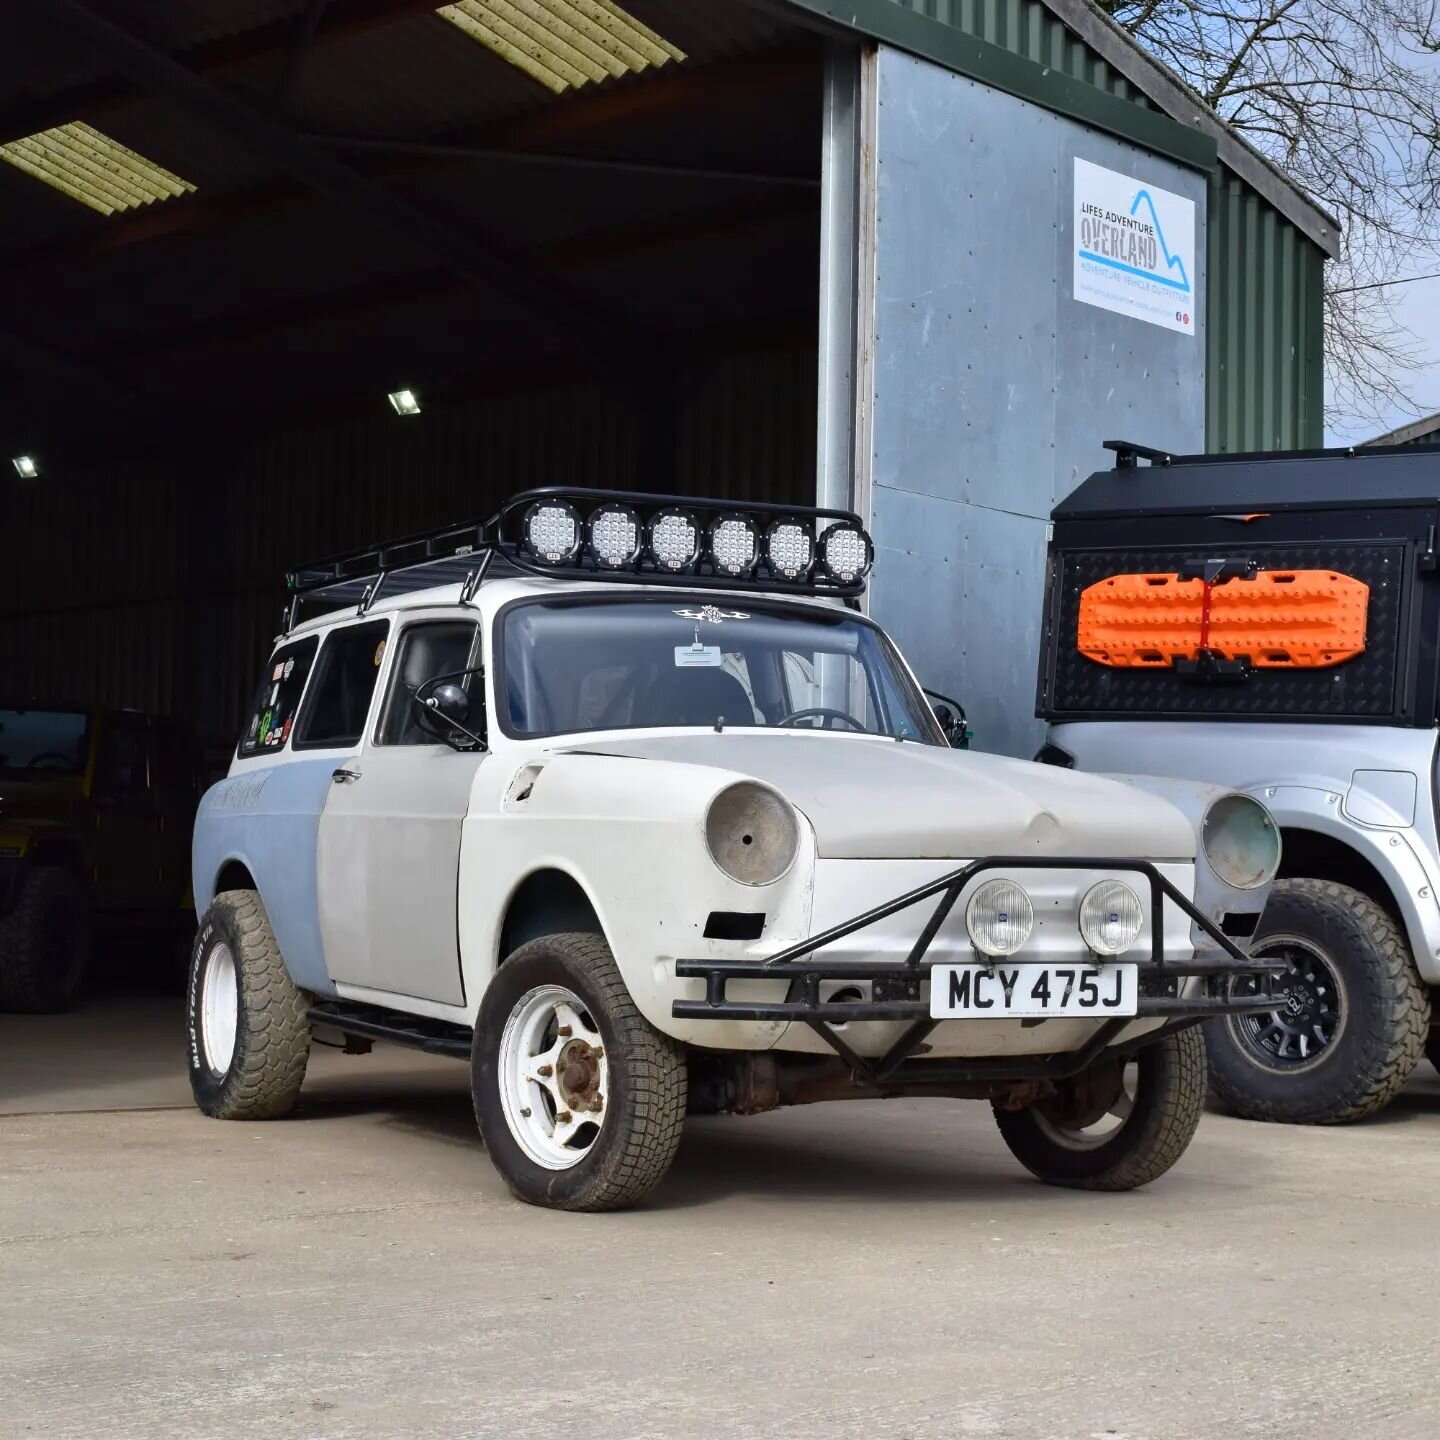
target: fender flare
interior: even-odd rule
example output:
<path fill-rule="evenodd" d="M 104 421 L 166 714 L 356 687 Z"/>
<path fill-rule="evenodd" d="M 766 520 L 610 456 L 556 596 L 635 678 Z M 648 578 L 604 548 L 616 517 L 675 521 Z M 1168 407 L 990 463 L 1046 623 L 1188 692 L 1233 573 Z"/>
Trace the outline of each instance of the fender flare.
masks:
<path fill-rule="evenodd" d="M 1424 861 L 1424 847 L 1416 843 L 1415 830 L 1370 827 L 1351 820 L 1343 813 L 1341 792 L 1306 786 L 1278 784 L 1251 788 L 1246 792 L 1266 805 L 1282 830 L 1310 831 L 1347 847 L 1371 865 L 1385 883 L 1403 923 L 1419 973 L 1428 984 L 1440 984 L 1440 904 L 1436 898 L 1436 884 Z"/>

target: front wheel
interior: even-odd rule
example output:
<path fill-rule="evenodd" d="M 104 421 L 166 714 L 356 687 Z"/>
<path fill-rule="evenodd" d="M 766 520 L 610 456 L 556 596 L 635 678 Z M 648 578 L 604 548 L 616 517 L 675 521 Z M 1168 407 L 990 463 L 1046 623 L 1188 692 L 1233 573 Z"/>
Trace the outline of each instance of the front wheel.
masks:
<path fill-rule="evenodd" d="M 1231 1016 L 1206 1026 L 1212 1084 L 1222 1105 L 1247 1119 L 1294 1123 L 1336 1123 L 1355 1120 L 1383 1108 L 1405 1084 L 1419 1061 L 1429 1034 L 1431 1005 L 1404 936 L 1391 916 L 1360 892 L 1330 881 L 1296 877 L 1275 883 L 1251 951 L 1257 956 L 1283 959 L 1288 969 L 1279 980 L 1276 1009 L 1257 1015 Z"/>
<path fill-rule="evenodd" d="M 1186 1150 L 1197 1128 L 1205 1101 L 1207 1082 L 1204 1042 L 1197 1029 L 1191 1028 L 1166 1036 L 1142 1049 L 1129 1059 L 1105 1058 L 1083 1075 L 1060 1086 L 1057 1094 L 1019 1111 L 995 1108 L 995 1117 L 1003 1139 L 1015 1157 L 1043 1182 L 1072 1188 L 1123 1192 L 1146 1184 L 1168 1171 Z"/>
<path fill-rule="evenodd" d="M 687 1071 L 681 1047 L 649 1025 L 636 1009 L 604 938 L 587 932 L 544 936 L 517 949 L 502 965 L 481 1000 L 472 1051 L 472 1092 L 478 1124 L 491 1160 L 516 1196 L 530 1203 L 578 1212 L 621 1209 L 639 1202 L 665 1175 L 678 1147 L 686 1109 Z"/>

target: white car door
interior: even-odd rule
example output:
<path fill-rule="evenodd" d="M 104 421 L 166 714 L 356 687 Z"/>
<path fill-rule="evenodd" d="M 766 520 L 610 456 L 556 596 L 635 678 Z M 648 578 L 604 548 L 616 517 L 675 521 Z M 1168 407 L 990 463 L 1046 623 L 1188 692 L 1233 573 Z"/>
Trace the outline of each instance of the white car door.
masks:
<path fill-rule="evenodd" d="M 319 912 L 329 974 L 337 982 L 454 1005 L 464 1003 L 457 933 L 459 848 L 472 785 L 483 751 L 456 751 L 421 726 L 413 697 L 418 687 L 439 676 L 471 671 L 478 665 L 479 627 L 470 620 L 415 620 L 391 638 L 395 653 L 377 722 L 363 738 L 357 758 L 339 765 L 319 824 Z M 482 688 L 478 673 L 457 680 L 473 698 L 476 725 L 481 725 Z"/>

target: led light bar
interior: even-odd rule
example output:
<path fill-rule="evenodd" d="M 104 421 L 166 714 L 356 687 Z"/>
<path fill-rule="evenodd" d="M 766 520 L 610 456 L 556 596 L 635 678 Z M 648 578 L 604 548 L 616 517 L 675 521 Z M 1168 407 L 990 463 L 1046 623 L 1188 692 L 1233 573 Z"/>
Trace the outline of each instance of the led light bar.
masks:
<path fill-rule="evenodd" d="M 556 486 L 526 492 L 508 501 L 484 527 L 490 546 L 520 569 L 532 573 L 564 572 L 585 577 L 642 584 L 701 585 L 757 591 L 800 592 L 852 598 L 862 593 L 875 550 L 857 515 L 845 510 Z"/>

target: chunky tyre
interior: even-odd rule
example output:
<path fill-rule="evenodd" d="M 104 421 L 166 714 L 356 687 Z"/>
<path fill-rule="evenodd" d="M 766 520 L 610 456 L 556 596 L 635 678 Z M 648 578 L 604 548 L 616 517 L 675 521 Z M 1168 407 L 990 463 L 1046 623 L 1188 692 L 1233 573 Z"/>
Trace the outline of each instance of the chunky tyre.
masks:
<path fill-rule="evenodd" d="M 187 993 L 188 1063 L 192 1089 L 198 1108 L 212 1117 L 233 1120 L 262 1120 L 282 1117 L 294 1109 L 304 1077 L 310 1049 L 308 1000 L 287 974 L 259 894 L 248 889 L 219 893 L 202 918 L 193 949 Z"/>
<path fill-rule="evenodd" d="M 1101 1191 L 1125 1191 L 1144 1185 L 1166 1173 L 1187 1149 L 1199 1122 L 1207 1091 L 1204 1041 L 1193 1027 L 1168 1036 L 1137 1052 L 1125 1066 L 1115 1060 L 1102 1061 L 1092 1076 L 1082 1076 L 1076 1085 L 1063 1087 L 1059 1095 L 1018 1111 L 995 1108 L 995 1117 L 1002 1136 L 1014 1156 L 1039 1179 L 1053 1185 Z"/>
<path fill-rule="evenodd" d="M 546 935 L 519 948 L 503 963 L 481 1001 L 472 1049 L 472 1092 L 478 1124 L 491 1159 L 513 1192 L 528 1203 L 573 1211 L 615 1210 L 635 1205 L 664 1177 L 677 1151 L 686 1110 L 687 1074 L 683 1050 L 639 1015 L 604 938 L 587 932 Z"/>
<path fill-rule="evenodd" d="M 1430 1025 L 1430 1001 L 1402 932 L 1384 910 L 1356 890 L 1333 882 L 1302 878 L 1277 881 L 1251 949 L 1256 955 L 1285 957 L 1291 968 L 1279 982 L 1281 997 L 1276 1010 L 1259 1016 L 1235 1016 L 1209 1023 L 1207 1033 L 1212 1085 L 1220 1104 L 1242 1117 L 1264 1121 L 1323 1124 L 1349 1122 L 1382 1109 L 1405 1084 L 1424 1052 Z"/>
<path fill-rule="evenodd" d="M 69 871 L 51 866 L 38 866 L 24 875 L 15 905 L 0 923 L 0 1010 L 30 1013 L 54 1013 L 70 1009 L 78 1001 L 89 967 L 91 943 L 91 924 L 87 897 L 81 884 Z"/>

